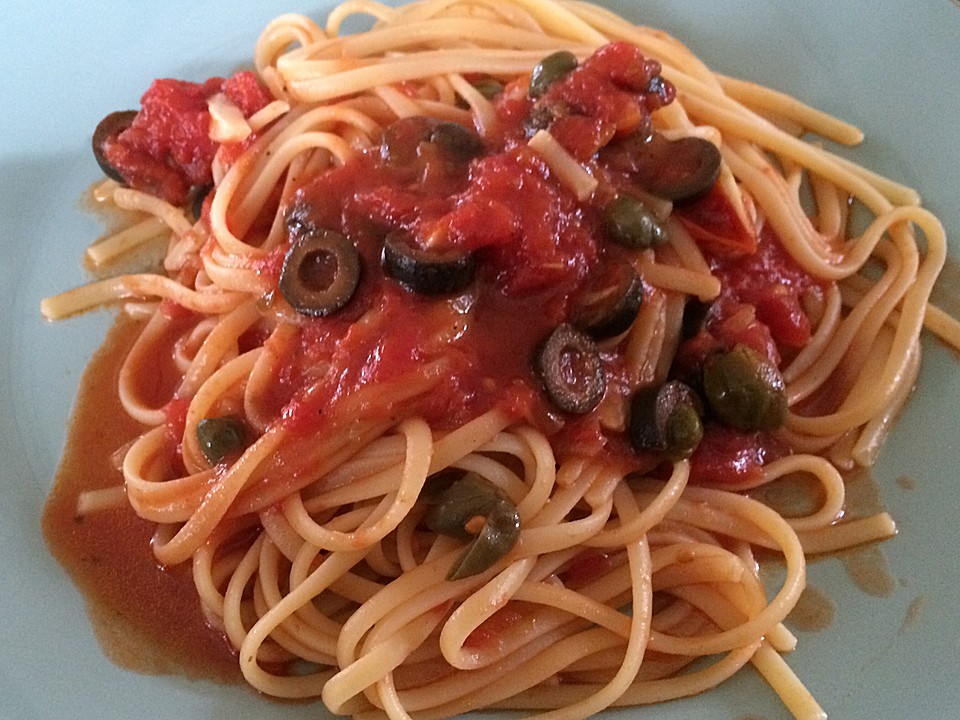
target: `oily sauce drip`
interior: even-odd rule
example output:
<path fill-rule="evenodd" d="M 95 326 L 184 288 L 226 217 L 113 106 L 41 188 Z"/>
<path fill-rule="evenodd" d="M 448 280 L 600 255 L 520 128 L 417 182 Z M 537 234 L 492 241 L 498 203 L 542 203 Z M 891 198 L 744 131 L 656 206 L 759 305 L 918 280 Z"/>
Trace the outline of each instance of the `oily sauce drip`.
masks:
<path fill-rule="evenodd" d="M 104 653 L 116 664 L 135 671 L 154 674 L 178 674 L 233 683 L 241 680 L 236 656 L 220 632 L 206 624 L 194 587 L 189 563 L 168 569 L 159 567 L 151 552 L 152 524 L 137 517 L 126 502 L 119 508 L 94 511 L 81 518 L 76 515 L 77 499 L 82 491 L 121 485 L 123 478 L 111 459 L 118 447 L 138 436 L 143 429 L 122 409 L 117 392 L 117 379 L 122 360 L 143 325 L 121 316 L 85 371 L 55 485 L 47 501 L 42 520 L 43 535 L 50 550 L 82 592 L 92 624 Z"/>
<path fill-rule="evenodd" d="M 891 572 L 889 564 L 881 546 L 875 544 L 843 550 L 837 554 L 849 576 L 863 592 L 875 597 L 891 597 L 896 590 L 897 582 Z M 880 494 L 879 486 L 869 470 L 863 470 L 846 477 L 846 512 L 848 517 L 857 517 L 882 512 L 884 507 Z"/>
<path fill-rule="evenodd" d="M 836 605 L 826 592 L 814 585 L 808 584 L 801 595 L 796 605 L 789 615 L 788 622 L 791 627 L 798 630 L 808 632 L 816 632 L 829 629 L 834 623 L 836 615 Z"/>

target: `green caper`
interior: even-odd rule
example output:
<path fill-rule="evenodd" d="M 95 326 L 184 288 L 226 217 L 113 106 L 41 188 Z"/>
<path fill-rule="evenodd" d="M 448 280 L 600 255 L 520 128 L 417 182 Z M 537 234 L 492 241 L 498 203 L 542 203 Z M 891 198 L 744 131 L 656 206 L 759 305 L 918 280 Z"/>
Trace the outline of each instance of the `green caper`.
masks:
<path fill-rule="evenodd" d="M 462 539 L 467 539 L 474 536 L 465 527 L 473 517 L 486 515 L 490 508 L 499 498 L 498 490 L 494 485 L 475 472 L 466 472 L 456 478 L 445 488 L 431 507 L 425 519 L 428 528 L 436 533 Z"/>
<path fill-rule="evenodd" d="M 784 381 L 779 371 L 769 360 L 753 349 L 743 344 L 738 344 L 730 350 L 712 355 L 704 363 L 702 380 L 705 399 L 714 413 L 722 422 L 745 431 L 774 430 L 782 426 L 785 421 L 787 410 L 787 401 Z"/>
<path fill-rule="evenodd" d="M 473 87 L 484 97 L 490 101 L 502 93 L 504 89 L 504 84 L 493 78 L 482 78 L 473 83 Z"/>
<path fill-rule="evenodd" d="M 690 456 L 698 446 L 703 436 L 703 428 L 699 412 L 689 403 L 678 403 L 668 417 L 666 427 L 666 440 L 667 450 L 665 454 L 669 457 L 682 459 Z"/>
<path fill-rule="evenodd" d="M 648 451 L 656 452 L 671 460 L 678 460 L 690 457 L 702 439 L 701 404 L 699 399 L 691 388 L 682 382 L 673 380 L 658 386 L 651 386 L 637 391 L 631 401 L 629 421 L 629 435 L 632 446 L 637 452 Z"/>
<path fill-rule="evenodd" d="M 237 416 L 207 417 L 197 422 L 196 433 L 200 448 L 207 460 L 214 466 L 246 446 L 247 442 L 247 433 L 245 423 Z"/>
<path fill-rule="evenodd" d="M 482 138 L 474 131 L 454 122 L 439 122 L 431 131 L 429 135 L 429 141 L 435 144 L 448 159 L 458 162 L 465 162 L 484 153 L 485 146 Z"/>
<path fill-rule="evenodd" d="M 490 568 L 513 548 L 520 534 L 520 516 L 514 504 L 500 492 L 497 487 L 475 472 L 468 472 L 448 486 L 440 496 L 438 502 L 431 507 L 426 517 L 426 524 L 433 532 L 463 539 L 473 538 L 448 571 L 447 579 L 455 580 L 478 574 Z"/>
<path fill-rule="evenodd" d="M 540 98 L 553 83 L 567 75 L 577 67 L 578 61 L 575 55 L 568 51 L 558 51 L 545 58 L 534 67 L 529 86 L 529 94 L 531 98 Z"/>
<path fill-rule="evenodd" d="M 455 580 L 478 574 L 490 568 L 510 551 L 520 536 L 520 516 L 515 506 L 504 498 L 500 498 L 489 511 L 480 532 L 453 564 L 447 574 L 448 579 Z"/>
<path fill-rule="evenodd" d="M 619 195 L 604 208 L 604 227 L 609 238 L 620 245 L 637 249 L 646 249 L 664 244 L 668 239 L 668 233 L 641 201 L 629 195 Z"/>

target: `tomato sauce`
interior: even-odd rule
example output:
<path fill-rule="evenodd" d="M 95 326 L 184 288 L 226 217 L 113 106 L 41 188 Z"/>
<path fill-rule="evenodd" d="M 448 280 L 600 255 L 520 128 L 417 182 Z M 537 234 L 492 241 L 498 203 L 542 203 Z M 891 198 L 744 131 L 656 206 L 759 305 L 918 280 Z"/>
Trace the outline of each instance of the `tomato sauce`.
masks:
<path fill-rule="evenodd" d="M 123 477 L 114 460 L 117 449 L 138 436 L 145 428 L 127 416 L 118 398 L 118 374 L 125 354 L 143 326 L 122 316 L 84 373 L 64 453 L 55 484 L 44 509 L 42 527 L 47 546 L 84 594 L 89 614 L 104 651 L 117 664 L 140 672 L 173 673 L 231 682 L 241 681 L 237 657 L 220 631 L 207 625 L 197 597 L 189 563 L 171 568 L 159 567 L 150 547 L 155 524 L 139 518 L 128 504 L 77 517 L 77 497 L 84 491 L 123 485 Z"/>
<path fill-rule="evenodd" d="M 605 45 L 534 99 L 522 78 L 508 85 L 495 101 L 498 123 L 473 158 L 452 158 L 421 137 L 422 123 L 398 124 L 393 132 L 402 149 L 385 146 L 361 154 L 345 165 L 304 180 L 283 208 L 293 238 L 299 226 L 334 230 L 347 236 L 360 251 L 361 273 L 358 289 L 347 305 L 330 317 L 302 318 L 296 343 L 283 349 L 284 366 L 272 404 L 291 432 L 314 433 L 337 417 L 337 406 L 363 387 L 401 381 L 431 363 L 443 371 L 433 390 L 402 410 L 425 416 L 436 428 L 453 427 L 497 405 L 578 445 L 578 451 L 624 453 L 624 436 L 601 427 L 596 411 L 575 417 L 556 410 L 545 395 L 531 364 L 541 342 L 558 325 L 566 322 L 589 279 L 622 261 L 623 250 L 604 239 L 603 209 L 613 196 L 636 189 L 634 147 L 653 136 L 651 113 L 673 101 L 676 89 L 660 75 L 660 65 L 626 42 Z M 792 262 L 769 227 L 758 234 L 744 227 L 718 184 L 700 197 L 677 204 L 676 213 L 703 248 L 724 288 L 710 308 L 705 325 L 679 348 L 674 375 L 691 375 L 712 351 L 743 342 L 778 364 L 807 343 L 812 329 L 802 304 L 806 295 L 823 289 Z M 108 159 L 134 152 L 131 175 L 177 176 L 159 190 L 144 179 L 145 189 L 170 199 L 182 199 L 190 188 L 207 184 L 216 145 L 208 136 L 207 98 L 220 91 L 247 116 L 270 100 L 251 73 L 240 73 L 228 79 L 213 78 L 201 84 L 159 79 L 152 85 L 132 126 L 106 147 Z M 439 298 L 419 296 L 385 276 L 380 260 L 387 233 L 402 233 L 421 248 L 474 254 L 478 268 L 476 280 L 464 293 Z M 736 477 L 758 471 L 776 443 L 766 436 L 747 436 L 709 422 L 704 447 L 693 459 L 694 475 L 712 483 L 726 472 Z M 578 202 L 525 141 L 544 128 L 600 182 L 593 198 Z M 603 361 L 610 392 L 624 394 L 625 378 L 621 356 L 605 352 Z M 278 283 L 286 247 L 258 261 L 256 271 L 271 284 Z M 383 407 L 383 417 L 397 418 L 397 408 Z"/>
<path fill-rule="evenodd" d="M 411 163 L 391 164 L 378 149 L 301 183 L 283 207 L 292 236 L 303 226 L 335 230 L 353 240 L 362 265 L 357 291 L 342 309 L 329 317 L 301 317 L 293 337 L 266 341 L 282 366 L 269 406 L 292 434 L 320 433 L 345 401 L 362 389 L 406 380 L 432 364 L 442 369 L 434 387 L 403 408 L 370 405 L 369 410 L 397 420 L 400 413 L 423 415 L 435 428 L 452 428 L 496 406 L 539 427 L 579 453 L 608 453 L 629 468 L 650 468 L 651 457 L 630 452 L 624 432 L 603 427 L 597 410 L 578 416 L 561 412 L 550 403 L 531 364 L 540 342 L 558 325 L 567 321 L 591 274 L 623 261 L 623 250 L 604 241 L 602 211 L 611 197 L 634 189 L 625 149 L 652 132 L 651 112 L 673 100 L 675 90 L 659 76 L 660 66 L 626 43 L 613 43 L 592 57 L 534 101 L 520 80 L 507 86 L 495 103 L 499 129 L 483 139 L 484 151 L 468 161 L 450 161 L 426 143 L 409 149 Z M 150 552 L 151 527 L 126 508 L 75 520 L 78 490 L 120 483 L 120 475 L 109 459 L 119 444 L 142 430 L 125 415 L 116 397 L 117 369 L 137 329 L 125 324 L 114 332 L 86 375 L 62 468 L 44 517 L 44 532 L 52 550 L 91 598 L 101 617 L 123 617 L 135 642 L 161 647 L 188 668 L 216 668 L 215 675 L 236 677 L 236 661 L 219 632 L 206 626 L 198 607 L 188 568 L 158 570 Z M 777 363 L 810 340 L 810 321 L 803 309 L 803 298 L 824 289 L 791 261 L 771 229 L 745 239 L 732 222 L 733 211 L 715 188 L 677 212 L 712 236 L 695 233 L 724 288 L 703 322 L 680 346 L 672 374 L 692 373 L 714 349 L 744 342 Z M 213 154 L 223 149 L 208 139 L 207 97 L 222 91 L 247 117 L 270 100 L 252 75 L 242 73 L 227 80 L 216 78 L 199 84 L 159 79 L 147 93 L 135 123 L 104 150 L 133 186 L 180 204 L 192 189 L 210 183 Z M 444 297 L 420 296 L 384 274 L 381 261 L 386 233 L 402 232 L 419 247 L 476 254 L 477 276 L 466 290 Z M 708 420 L 703 441 L 691 460 L 693 481 L 714 484 L 753 478 L 770 458 L 789 452 L 766 433 L 745 433 Z M 566 150 L 582 162 L 600 184 L 592 199 L 580 203 L 525 141 L 539 129 L 548 129 Z M 607 350 L 601 355 L 609 393 L 623 393 L 626 385 L 623 357 Z M 500 612 L 472 636 L 469 644 L 482 645 L 523 618 Z M 611 559 L 587 553 L 569 568 L 570 582 L 583 583 Z M 259 261 L 254 269 L 276 288 L 286 247 Z M 185 400 L 165 407 L 171 430 L 182 428 Z M 243 346 L 262 343 L 264 335 L 256 328 L 240 340 Z M 183 631 L 165 632 L 172 623 Z"/>
<path fill-rule="evenodd" d="M 228 79 L 211 78 L 201 84 L 173 79 L 157 79 L 141 98 L 141 108 L 130 127 L 104 143 L 103 152 L 107 160 L 132 187 L 148 192 L 175 205 L 185 202 L 190 186 L 209 186 L 213 182 L 211 166 L 219 145 L 209 137 L 210 119 L 207 102 L 211 96 L 221 92 L 247 117 L 268 104 L 271 98 L 252 72 L 240 72 Z"/>
<path fill-rule="evenodd" d="M 443 159 L 428 143 L 404 150 L 404 164 L 391 161 L 386 146 L 305 182 L 284 210 L 294 225 L 305 223 L 342 232 L 357 244 L 364 264 L 358 294 L 334 317 L 304 320 L 295 375 L 308 378 L 311 367 L 333 365 L 324 386 L 299 397 L 294 389 L 284 416 L 297 431 L 314 432 L 337 413 L 334 406 L 366 384 L 385 383 L 432 362 L 442 362 L 446 372 L 429 395 L 404 410 L 422 415 L 437 428 L 453 427 L 498 404 L 577 447 L 579 452 L 607 452 L 643 467 L 650 459 L 631 456 L 621 434 L 602 429 L 596 412 L 577 417 L 557 411 L 545 396 L 531 365 L 540 341 L 566 320 L 589 275 L 621 260 L 623 250 L 604 240 L 601 216 L 606 197 L 630 186 L 630 177 L 617 153 L 599 154 L 596 143 L 647 130 L 652 111 L 673 99 L 674 89 L 659 78 L 659 64 L 644 60 L 633 47 L 619 43 L 604 48 L 534 102 L 519 82 L 507 87 L 496 102 L 500 131 L 485 139 L 485 153 L 464 164 Z M 705 250 L 724 289 L 712 307 L 707 327 L 680 349 L 678 371 L 693 370 L 716 348 L 745 342 L 779 364 L 782 350 L 802 347 L 810 337 L 810 324 L 800 300 L 819 286 L 791 261 L 770 229 L 744 243 L 724 195 L 714 188 L 703 200 L 683 206 L 689 217 L 704 223 L 724 217 L 709 229 L 718 236 L 733 236 L 729 243 L 706 243 Z M 384 276 L 380 263 L 384 236 L 392 231 L 405 233 L 421 246 L 476 253 L 479 277 L 467 291 L 452 297 L 433 298 L 417 295 Z M 785 451 L 765 434 L 744 434 L 710 423 L 707 442 L 693 460 L 695 479 L 715 484 L 726 473 L 735 481 L 760 470 L 764 461 Z M 583 157 L 602 187 L 592 199 L 581 203 L 553 177 L 549 168 L 524 142 L 546 107 L 550 112 L 549 129 L 572 154 Z M 603 358 L 611 392 L 618 392 L 623 376 L 622 357 L 612 352 Z M 279 273 L 279 263 L 269 260 L 260 268 L 263 274 Z"/>

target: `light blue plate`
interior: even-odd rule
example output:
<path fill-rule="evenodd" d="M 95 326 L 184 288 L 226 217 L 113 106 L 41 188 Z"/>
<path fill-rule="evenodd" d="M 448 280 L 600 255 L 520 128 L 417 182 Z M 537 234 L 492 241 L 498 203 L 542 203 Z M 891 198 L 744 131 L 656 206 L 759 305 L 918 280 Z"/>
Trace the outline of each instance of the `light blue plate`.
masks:
<path fill-rule="evenodd" d="M 98 313 L 51 326 L 40 319 L 39 299 L 85 281 L 79 262 L 84 248 L 101 230 L 96 220 L 81 210 L 79 199 L 99 172 L 88 150 L 91 131 L 106 112 L 133 107 L 152 77 L 169 76 L 195 80 L 229 72 L 249 59 L 260 28 L 274 15 L 293 9 L 323 15 L 330 3 L 293 0 L 286 6 L 249 0 L 65 3 L 7 0 L 0 12 L 0 238 L 1 337 L 0 372 L 0 717 L 21 720 L 61 718 L 76 720 L 289 719 L 324 716 L 318 706 L 285 706 L 262 701 L 245 689 L 128 673 L 105 660 L 92 634 L 78 592 L 46 551 L 39 530 L 40 515 L 59 457 L 81 371 L 109 325 L 109 314 Z M 949 0 L 864 4 L 826 0 L 786 3 L 751 0 L 609 0 L 611 8 L 679 36 L 718 70 L 773 85 L 863 127 L 868 138 L 854 156 L 869 166 L 918 189 L 949 230 L 953 257 L 960 257 L 960 8 Z M 900 524 L 900 535 L 881 548 L 897 587 L 891 597 L 874 598 L 858 588 L 835 558 L 814 564 L 810 580 L 837 604 L 836 623 L 827 631 L 800 634 L 800 647 L 789 660 L 833 718 L 960 718 L 960 521 L 960 411 L 960 366 L 956 357 L 928 339 L 921 384 L 874 472 L 885 502 Z M 784 718 L 788 714 L 749 670 L 716 692 L 661 707 L 607 713 L 614 718 Z"/>

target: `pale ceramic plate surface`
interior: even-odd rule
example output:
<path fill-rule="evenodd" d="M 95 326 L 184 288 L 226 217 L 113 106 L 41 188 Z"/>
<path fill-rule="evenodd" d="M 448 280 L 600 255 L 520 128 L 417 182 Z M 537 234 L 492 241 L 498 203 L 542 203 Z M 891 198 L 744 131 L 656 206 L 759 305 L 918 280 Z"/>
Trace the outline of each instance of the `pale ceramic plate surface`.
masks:
<path fill-rule="evenodd" d="M 319 706 L 285 706 L 262 701 L 245 689 L 129 673 L 107 662 L 95 641 L 77 591 L 47 553 L 39 532 L 39 516 L 56 467 L 81 371 L 106 330 L 110 315 L 101 312 L 59 324 L 43 323 L 38 308 L 40 298 L 84 281 L 80 253 L 101 230 L 96 219 L 83 211 L 79 198 L 99 173 L 88 150 L 91 131 L 106 112 L 132 107 L 153 77 L 168 76 L 194 80 L 229 72 L 249 59 L 260 28 L 273 16 L 291 10 L 324 17 L 329 2 L 293 0 L 284 5 L 243 0 L 72 3 L 12 2 L 0 9 L 0 225 L 2 314 L 0 318 L 0 664 L 0 719 L 288 719 L 324 716 Z M 608 0 L 607 5 L 635 20 L 664 28 L 684 40 L 718 70 L 777 86 L 864 128 L 868 140 L 852 155 L 871 167 L 917 188 L 948 228 L 953 257 L 960 257 L 960 55 L 960 7 L 948 0 L 863 5 L 851 2 L 772 3 L 759 0 Z M 789 660 L 833 718 L 960 718 L 960 561 L 960 430 L 960 362 L 928 337 L 921 384 L 874 472 L 884 501 L 900 524 L 900 535 L 881 549 L 895 586 L 890 597 L 874 597 L 859 588 L 836 558 L 815 563 L 810 581 L 837 605 L 836 618 L 830 630 L 800 633 L 800 647 Z M 750 670 L 716 692 L 664 706 L 607 713 L 615 718 L 783 718 L 789 715 Z"/>

